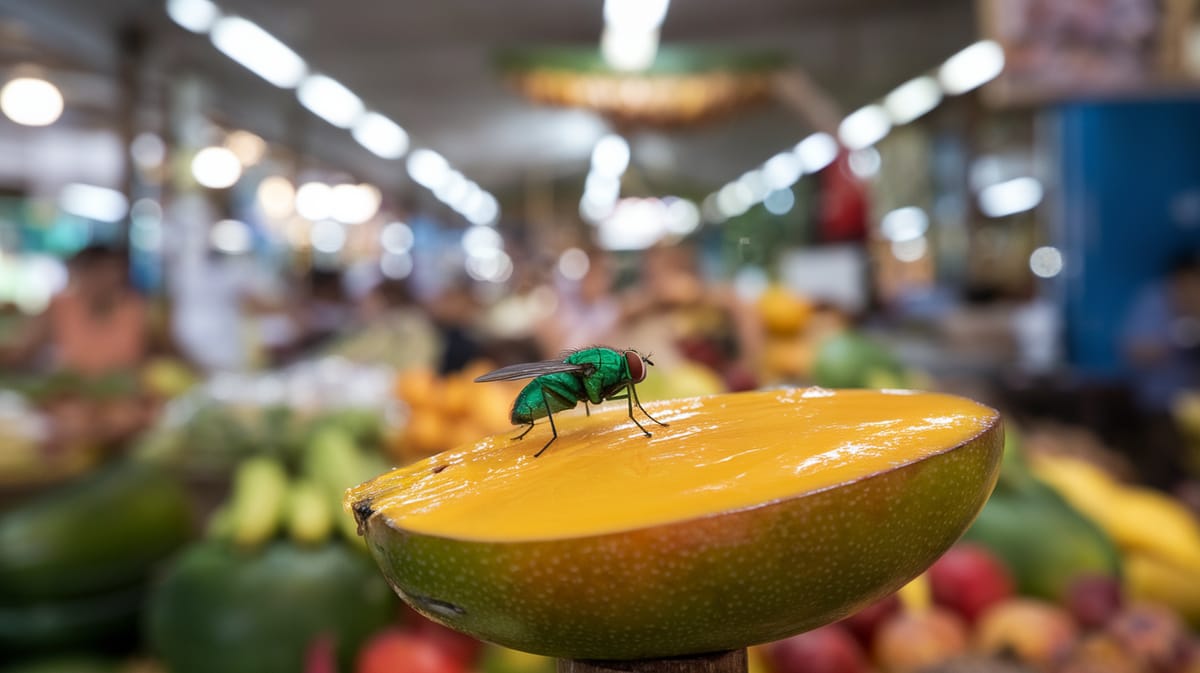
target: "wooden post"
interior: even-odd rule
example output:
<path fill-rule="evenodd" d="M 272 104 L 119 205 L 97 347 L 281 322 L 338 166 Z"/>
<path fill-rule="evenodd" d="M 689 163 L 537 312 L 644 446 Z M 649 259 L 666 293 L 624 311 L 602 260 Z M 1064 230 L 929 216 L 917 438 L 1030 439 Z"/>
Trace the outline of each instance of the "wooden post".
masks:
<path fill-rule="evenodd" d="M 557 673 L 747 673 L 747 653 L 745 649 L 722 653 L 665 659 L 626 661 L 596 661 L 558 660 Z"/>

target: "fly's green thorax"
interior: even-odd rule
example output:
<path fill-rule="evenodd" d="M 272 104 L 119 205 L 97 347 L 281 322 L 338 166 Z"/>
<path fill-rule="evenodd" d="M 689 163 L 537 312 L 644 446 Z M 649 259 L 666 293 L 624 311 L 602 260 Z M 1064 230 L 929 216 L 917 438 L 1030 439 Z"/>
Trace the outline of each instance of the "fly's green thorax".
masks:
<path fill-rule="evenodd" d="M 574 352 L 564 360 L 569 363 L 594 366 L 589 375 L 582 377 L 587 399 L 591 404 L 600 404 L 613 389 L 630 381 L 630 375 L 627 361 L 623 353 L 604 347 L 593 347 Z"/>

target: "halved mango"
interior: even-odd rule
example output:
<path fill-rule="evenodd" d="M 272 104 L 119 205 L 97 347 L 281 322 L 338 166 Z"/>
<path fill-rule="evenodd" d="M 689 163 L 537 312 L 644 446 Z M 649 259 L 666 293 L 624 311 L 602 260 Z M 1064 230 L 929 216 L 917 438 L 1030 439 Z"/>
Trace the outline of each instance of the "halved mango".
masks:
<path fill-rule="evenodd" d="M 540 425 L 522 441 L 496 435 L 393 471 L 350 490 L 345 498 L 385 575 L 401 597 L 430 618 L 477 637 L 515 649 L 572 659 L 638 659 L 723 651 L 781 638 L 836 620 L 898 588 L 922 572 L 961 535 L 980 510 L 995 484 L 1004 440 L 998 413 L 974 402 L 948 395 L 894 391 L 791 389 L 675 400 L 645 405 L 667 428 L 642 421 L 654 435 L 647 439 L 620 409 L 556 417 L 559 438 L 541 458 L 532 458 L 550 429 Z"/>

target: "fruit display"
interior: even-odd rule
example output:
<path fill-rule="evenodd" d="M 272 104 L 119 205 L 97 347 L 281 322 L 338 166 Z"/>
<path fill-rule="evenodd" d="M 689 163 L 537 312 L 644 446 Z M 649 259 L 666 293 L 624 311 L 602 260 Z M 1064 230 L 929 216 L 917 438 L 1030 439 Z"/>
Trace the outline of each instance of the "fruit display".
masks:
<path fill-rule="evenodd" d="M 407 413 L 406 421 L 388 437 L 386 444 L 389 455 L 399 463 L 406 463 L 494 433 L 502 432 L 512 428 L 509 413 L 514 399 L 526 381 L 496 382 L 485 385 L 475 383 L 473 379 L 495 368 L 491 363 L 479 361 L 454 374 L 439 376 L 429 367 L 415 367 L 399 372 L 394 383 L 394 394 Z"/>
<path fill-rule="evenodd" d="M 760 378 L 767 384 L 810 380 L 816 345 L 828 334 L 844 329 L 844 322 L 837 312 L 820 310 L 807 298 L 781 285 L 772 285 L 761 294 L 755 304 L 765 339 L 760 360 Z"/>
<path fill-rule="evenodd" d="M 817 347 L 813 362 L 811 376 L 816 385 L 832 388 L 902 388 L 907 386 L 906 372 L 900 362 L 887 350 L 875 341 L 862 334 L 847 330 L 823 339 Z"/>
<path fill-rule="evenodd" d="M 1131 598 L 1162 603 L 1170 606 L 1196 627 L 1200 627 L 1200 524 L 1186 505 L 1164 493 L 1148 488 L 1123 483 L 1095 463 L 1075 456 L 1041 453 L 1031 459 L 1033 473 L 1059 491 L 1064 498 L 1101 527 L 1120 549 L 1124 564 L 1126 588 Z"/>
<path fill-rule="evenodd" d="M 190 476 L 226 476 L 246 456 L 270 455 L 283 460 L 298 460 L 311 438 L 328 426 L 348 432 L 359 443 L 378 445 L 389 415 L 395 412 L 389 392 L 393 375 L 391 369 L 355 364 L 339 358 L 325 358 L 317 361 L 301 363 L 279 372 L 219 374 L 168 404 L 157 424 L 137 441 L 133 453 Z"/>
<path fill-rule="evenodd" d="M 505 436 L 486 438 L 383 475 L 349 491 L 345 503 L 359 521 L 373 556 L 403 599 L 427 617 L 486 640 L 526 651 L 560 657 L 618 659 L 719 651 L 791 635 L 836 619 L 883 596 L 921 572 L 958 538 L 978 512 L 995 482 L 1002 445 L 998 415 L 990 409 L 960 398 L 938 394 L 798 389 L 720 395 L 646 404 L 647 412 L 671 426 L 654 428 L 650 439 L 631 426 L 624 409 L 558 418 L 558 440 L 543 457 L 533 458 L 541 438 L 512 440 Z M 847 441 L 889 447 L 883 451 L 844 451 Z M 755 428 L 754 443 L 745 441 L 745 427 Z M 932 414 L 942 420 L 934 426 L 922 420 Z"/>
<path fill-rule="evenodd" d="M 185 542 L 192 528 L 191 512 L 182 486 L 155 466 L 134 462 L 121 462 L 52 490 L 0 515 L 0 650 L 23 653 L 56 652 L 68 648 L 118 648 L 132 645 L 145 589 L 153 571 Z"/>
<path fill-rule="evenodd" d="M 1121 557 L 1111 538 L 1099 527 L 1073 507 L 1052 488 L 1032 474 L 1017 432 L 1011 429 L 1006 434 L 1005 454 L 997 486 L 985 508 L 966 534 L 965 539 L 978 543 L 1002 559 L 1011 573 L 1019 594 L 1062 601 L 1074 581 L 1089 576 L 1118 577 L 1121 570 Z"/>
<path fill-rule="evenodd" d="M 394 596 L 367 557 L 349 545 L 333 542 L 317 546 L 301 546 L 288 541 L 273 541 L 251 554 L 216 540 L 192 545 L 169 568 L 151 596 L 148 604 L 147 639 L 152 652 L 160 657 L 171 673 L 293 673 L 303 670 L 307 651 L 324 636 L 330 638 L 340 670 L 351 670 L 360 645 L 394 618 Z"/>
<path fill-rule="evenodd" d="M 1118 583 L 1110 578 L 1077 584 L 1067 604 L 1012 593 L 1013 584 L 1002 559 L 974 543 L 961 543 L 951 548 L 931 569 L 896 593 L 837 623 L 762 647 L 767 673 L 849 673 L 933 671 L 995 673 L 1192 673 L 1200 663 L 1200 639 L 1189 632 L 1177 614 L 1165 606 L 1127 600 Z"/>
<path fill-rule="evenodd" d="M 347 671 L 367 638 L 394 620 L 397 601 L 364 552 L 353 519 L 340 511 L 343 490 L 384 469 L 377 453 L 359 445 L 351 432 L 335 425 L 324 425 L 311 436 L 298 455 L 253 455 L 241 461 L 233 472 L 228 499 L 215 510 L 207 525 L 206 539 L 193 545 L 172 563 L 149 597 L 147 639 L 154 653 L 163 659 L 171 673 L 301 671 L 309 658 L 319 658 L 321 638 L 330 638 L 330 657 Z"/>

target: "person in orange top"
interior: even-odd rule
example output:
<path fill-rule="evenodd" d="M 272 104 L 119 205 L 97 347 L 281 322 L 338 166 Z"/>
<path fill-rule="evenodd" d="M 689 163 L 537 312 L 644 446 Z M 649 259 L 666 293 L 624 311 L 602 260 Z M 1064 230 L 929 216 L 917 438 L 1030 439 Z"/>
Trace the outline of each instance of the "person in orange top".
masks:
<path fill-rule="evenodd" d="M 128 267 L 125 256 L 117 250 L 90 245 L 75 255 L 69 263 L 69 279 L 67 287 L 53 299 L 46 312 L 33 320 L 16 342 L 4 350 L 2 359 L 8 364 L 26 364 L 43 349 L 52 371 L 68 371 L 88 376 L 97 376 L 134 368 L 144 359 L 149 346 L 147 327 L 147 303 L 128 281 Z"/>

